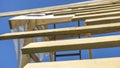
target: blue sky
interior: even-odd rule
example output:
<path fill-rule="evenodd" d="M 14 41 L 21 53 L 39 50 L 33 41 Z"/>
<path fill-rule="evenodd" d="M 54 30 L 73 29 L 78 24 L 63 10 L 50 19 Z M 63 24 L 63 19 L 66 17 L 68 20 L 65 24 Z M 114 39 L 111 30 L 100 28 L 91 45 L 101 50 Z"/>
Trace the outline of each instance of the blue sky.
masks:
<path fill-rule="evenodd" d="M 77 2 L 84 1 L 86 0 L 0 0 L 0 12 L 5 12 L 19 10 L 28 9 L 37 8 L 51 6 L 65 4 Z M 17 64 L 16 58 L 14 45 L 12 40 L 3 40 L 1 41 L 0 39 L 0 68 L 17 68 L 18 65 Z M 93 52 L 93 57 L 96 58 L 112 57 L 119 57 L 120 55 L 120 48 L 118 47 L 114 48 L 100 49 L 94 49 Z M 0 34 L 7 33 L 11 32 L 10 31 L 9 25 L 8 23 L 8 19 L 11 17 L 3 17 L 5 18 L 0 18 Z M 71 59 L 71 60 L 75 59 L 79 59 L 79 57 L 77 56 L 75 57 L 71 57 L 67 58 L 69 57 L 58 58 L 57 60 L 67 60 Z M 88 57 L 88 52 L 87 50 L 83 50 L 82 53 L 82 57 L 83 59 L 87 59 Z M 93 35 L 96 36 L 112 35 L 117 35 L 119 34 L 120 36 L 120 32 L 114 32 L 116 33 L 111 33 L 99 35 Z M 59 24 L 58 27 L 62 27 L 63 26 Z M 49 59 L 44 59 L 44 61 L 46 61 Z M 75 52 L 77 51 L 73 51 L 71 52 Z"/>

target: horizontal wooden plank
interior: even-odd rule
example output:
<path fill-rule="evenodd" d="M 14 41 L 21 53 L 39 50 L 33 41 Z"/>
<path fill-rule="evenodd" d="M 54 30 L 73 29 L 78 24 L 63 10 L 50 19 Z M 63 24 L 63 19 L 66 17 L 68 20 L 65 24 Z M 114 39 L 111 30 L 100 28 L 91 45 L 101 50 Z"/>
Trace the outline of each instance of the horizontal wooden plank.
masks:
<path fill-rule="evenodd" d="M 45 52 L 60 51 L 75 50 L 89 49 L 104 48 L 112 47 L 116 47 L 120 46 L 120 35 L 115 35 L 117 36 L 107 36 L 101 37 L 87 38 L 78 39 L 66 40 L 52 41 L 43 42 L 31 43 L 22 48 L 22 53 L 25 54 L 36 53 Z"/>
<path fill-rule="evenodd" d="M 117 11 L 115 12 L 120 11 L 120 7 L 112 7 L 114 8 L 110 8 L 103 10 L 101 10 L 97 11 L 99 10 L 95 11 L 97 10 L 90 12 L 83 12 L 75 13 L 76 16 L 87 15 L 100 13 L 105 13 L 109 12 L 113 12 Z"/>
<path fill-rule="evenodd" d="M 51 15 L 39 17 L 37 16 L 33 17 L 32 15 L 32 17 L 28 16 L 20 16 L 10 19 L 10 21 L 11 29 L 15 28 L 26 23 L 26 21 L 31 22 L 29 21 L 35 20 L 36 25 L 44 25 L 58 23 L 67 22 L 72 21 L 83 20 L 91 18 L 99 18 L 104 17 L 102 18 L 107 17 L 111 16 L 109 17 L 114 16 L 119 16 L 120 15 L 120 11 L 116 11 L 112 12 L 101 13 L 91 14 L 78 16 L 70 15 L 55 16 L 51 16 Z M 119 22 L 118 20 L 117 22 Z"/>
<path fill-rule="evenodd" d="M 101 5 L 115 3 L 120 2 L 119 0 L 109 0 L 101 1 L 97 0 L 99 1 L 93 1 L 81 2 L 83 3 L 79 2 L 81 3 L 76 3 L 65 5 L 56 6 L 43 8 L 39 8 L 26 10 L 17 11 L 9 12 L 0 13 L 0 17 L 11 16 L 20 15 L 24 14 L 35 13 L 48 11 L 59 10 L 63 9 L 72 8 L 81 7 L 79 6 L 83 7 L 88 6 L 86 7 L 90 6 Z"/>
<path fill-rule="evenodd" d="M 111 9 L 115 8 L 119 8 L 120 7 L 120 3 L 115 4 L 103 5 L 93 7 L 83 8 L 74 9 L 61 11 L 57 12 L 52 12 L 51 10 L 51 13 L 46 13 L 47 15 L 50 14 L 54 14 L 55 16 L 62 15 L 73 14 L 78 13 L 91 12 L 97 11 L 106 10 L 111 8 Z"/>
<path fill-rule="evenodd" d="M 114 11 L 116 12 L 111 12 L 101 13 L 97 14 L 99 13 L 95 14 L 91 14 L 87 15 L 77 16 L 73 17 L 73 19 L 74 21 L 79 20 L 84 20 L 89 19 L 93 18 L 91 19 L 97 18 L 108 17 L 119 16 L 120 15 L 120 11 Z"/>
<path fill-rule="evenodd" d="M 110 23 L 112 24 L 107 24 L 97 25 L 85 26 L 77 27 L 63 28 L 56 29 L 44 30 L 33 31 L 21 32 L 12 33 L 8 33 L 1 35 L 0 36 L 0 40 L 10 39 L 25 38 L 33 37 L 44 36 L 54 36 L 63 35 L 78 34 L 85 35 L 87 33 L 96 34 L 103 33 L 107 32 L 105 33 L 109 32 L 120 31 L 120 23 Z"/>
<path fill-rule="evenodd" d="M 97 59 L 85 60 L 76 60 L 72 61 L 74 60 L 70 61 L 64 61 L 54 62 L 50 62 L 36 63 L 31 63 L 27 64 L 24 68 L 40 68 L 38 67 L 43 68 L 120 68 L 120 58 L 118 57 L 114 57 L 116 58 L 103 58 L 99 59 L 101 58 Z"/>
<path fill-rule="evenodd" d="M 17 21 L 14 20 L 14 21 L 12 21 L 10 20 L 10 26 L 12 30 L 12 28 L 15 28 L 26 23 L 26 22 L 25 23 L 21 19 L 20 20 L 18 18 Z M 116 3 L 115 4 L 113 3 L 113 5 L 111 6 L 111 4 L 110 5 L 106 5 L 106 6 L 111 6 L 111 7 L 108 7 L 112 9 L 114 8 L 116 8 L 117 10 L 119 10 L 119 3 L 116 4 Z M 81 8 L 81 9 L 79 8 L 79 10 L 78 11 L 76 9 L 74 10 L 75 12 L 81 12 L 82 13 L 86 11 L 83 11 L 83 9 L 85 9 L 85 8 Z M 104 7 L 104 8 L 101 8 L 101 10 L 99 10 L 100 12 L 101 10 L 106 10 L 104 9 L 105 7 L 103 5 L 101 6 L 101 5 L 99 5 L 97 7 L 99 6 L 99 7 Z M 46 21 L 42 21 L 42 23 L 46 23 L 47 22 L 47 18 Z M 57 20 L 55 20 L 51 22 L 56 22 Z M 26 21 L 30 19 L 27 19 L 25 17 Z M 96 10 L 96 9 L 94 9 L 92 8 L 92 10 Z M 51 21 L 51 17 L 50 20 L 48 20 L 48 21 Z M 97 8 L 97 9 L 100 9 L 100 8 Z M 34 18 L 36 18 L 35 16 Z M 66 19 L 64 19 L 65 21 Z M 21 21 L 23 22 L 21 23 Z M 18 22 L 20 22 L 19 24 Z M 90 9 L 89 9 L 90 12 Z M 95 12 L 93 11 L 93 12 Z M 91 7 L 90 8 L 91 8 Z M 117 8 L 118 8 L 118 9 Z M 98 10 L 97 10 L 98 11 Z M 68 12 L 68 11 L 67 12 Z M 82 11 L 83 11 L 83 12 Z M 64 17 L 63 17 L 64 18 Z M 52 20 L 53 20 L 53 19 Z M 60 19 L 61 20 L 61 19 Z M 62 19 L 63 20 L 63 19 Z M 59 20 L 58 20 L 59 21 Z M 61 22 L 61 21 L 60 22 Z M 64 22 L 64 21 L 63 21 Z"/>
<path fill-rule="evenodd" d="M 12 18 L 9 20 L 11 28 L 12 29 L 13 29 L 20 26 L 25 24 L 28 23 L 34 23 L 30 21 L 35 21 L 33 22 L 37 25 L 43 25 L 55 23 L 68 22 L 72 20 L 72 17 L 75 15 L 69 15 L 55 16 L 51 15 L 43 16 L 32 16 L 22 15 L 24 16 L 19 16 Z"/>
<path fill-rule="evenodd" d="M 98 18 L 90 19 L 86 19 L 85 22 L 87 25 L 91 25 L 100 24 L 111 23 L 116 22 L 120 22 L 120 16 L 118 14 L 117 16 L 107 17 Z"/>

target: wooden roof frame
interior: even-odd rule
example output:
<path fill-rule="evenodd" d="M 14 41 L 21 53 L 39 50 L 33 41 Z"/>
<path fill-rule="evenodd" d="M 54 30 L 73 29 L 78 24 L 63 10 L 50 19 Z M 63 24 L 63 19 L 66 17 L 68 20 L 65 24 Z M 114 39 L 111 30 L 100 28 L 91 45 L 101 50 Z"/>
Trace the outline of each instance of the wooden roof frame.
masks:
<path fill-rule="evenodd" d="M 36 9 L 30 9 L 30 10 L 21 10 L 22 11 L 4 12 L 4 13 L 0 13 L 0 17 L 6 17 L 6 16 L 16 16 L 16 15 L 24 15 L 24 14 L 30 14 L 30 13 L 51 12 L 51 11 L 64 10 L 64 9 L 75 9 L 75 8 L 79 8 L 80 9 L 81 8 L 82 9 L 83 8 L 83 9 L 88 7 L 89 8 L 89 7 L 98 6 L 99 7 L 100 5 L 103 5 L 101 7 L 105 5 L 108 5 L 109 6 L 109 4 L 116 4 L 116 3 L 119 3 L 120 1 L 119 0 L 91 0 L 91 1 L 86 1 L 86 2 L 79 2 L 79 3 L 67 4 L 67 5 L 51 6 L 51 7 L 45 7 L 45 8 L 36 8 Z M 10 27 L 12 28 L 14 25 L 11 25 L 11 23 L 10 23 Z M 18 23 L 16 25 L 20 25 L 24 23 Z M 97 7 L 96 7 L 97 8 Z M 11 22 L 11 21 L 10 21 Z"/>
<path fill-rule="evenodd" d="M 101 14 L 103 12 L 107 12 L 107 11 L 103 11 L 99 9 L 107 9 L 108 11 L 109 12 L 119 11 L 120 9 L 119 10 L 120 4 L 119 6 L 120 1 L 116 2 L 118 1 L 105 1 L 105 2 L 100 0 L 100 1 L 94 1 L 96 2 L 89 1 L 92 3 L 87 2 L 83 3 L 83 5 L 82 7 L 81 5 L 79 6 L 78 4 L 82 4 L 82 3 L 71 4 L 73 5 L 77 5 L 76 8 L 78 6 L 80 8 L 75 11 L 80 10 L 84 11 L 81 9 L 84 9 L 88 11 L 89 10 L 90 12 L 90 7 L 91 9 L 91 12 L 93 10 L 94 14 L 95 12 L 92 8 L 91 7 L 92 7 L 96 5 L 96 7 L 93 7 L 101 11 Z M 58 21 L 63 22 L 75 21 L 82 20 L 80 19 L 85 20 L 87 18 L 93 18 L 90 16 L 91 17 L 87 16 L 85 18 L 84 14 L 83 16 L 80 16 L 78 13 L 77 17 L 75 13 L 74 16 L 75 14 L 75 17 L 71 17 L 69 20 L 65 19 L 63 18 L 65 17 L 61 18 L 63 17 L 59 18 L 59 20 Z M 25 24 L 27 22 L 23 21 L 20 23 L 15 23 L 15 20 L 11 20 L 9 21 L 10 23 L 10 28 L 12 29 L 21 25 Z M 43 25 L 47 23 L 47 20 L 48 19 L 44 19 L 46 22 L 40 21 L 42 22 L 37 23 L 36 26 L 42 23 L 43 23 Z M 56 21 L 57 21 L 57 18 L 56 19 L 55 18 L 53 22 L 51 17 L 48 21 L 50 22 L 50 21 L 54 23 L 54 22 L 57 23 Z M 112 6 L 108 4 L 113 4 L 113 6 L 111 7 L 110 8 L 106 6 L 110 6 Z M 117 7 L 115 8 L 119 8 L 117 9 L 112 10 L 111 8 L 114 7 L 113 8 Z M 90 4 L 90 6 L 85 6 L 85 4 L 88 5 Z M 105 8 L 96 8 L 98 7 L 103 7 Z M 70 9 L 71 6 L 69 6 L 70 7 L 66 9 Z M 57 9 L 50 11 L 51 12 L 56 10 Z M 114 14 L 113 14 L 111 13 L 112 16 L 116 14 Z M 50 12 L 46 10 L 45 12 Z M 92 17 L 97 17 L 95 15 Z M 99 3 L 100 2 L 100 4 L 96 4 L 97 3 Z M 99 13 L 98 15 L 96 14 L 98 16 L 99 18 Z M 118 14 L 116 12 L 117 16 Z M 106 15 L 108 16 L 110 14 Z M 61 7 L 63 6 L 58 6 Z M 64 9 L 66 8 L 61 8 Z M 60 11 L 63 12 L 65 11 Z M 105 15 L 106 14 L 108 13 L 105 13 Z M 69 5 L 65 5 L 67 6 Z M 52 8 L 51 6 L 50 8 Z M 102 3 L 102 6 L 101 5 Z M 104 17 L 104 14 L 103 15 Z M 65 20 L 67 21 L 64 21 Z"/>
<path fill-rule="evenodd" d="M 86 38 L 79 39 L 65 40 L 51 41 L 43 42 L 39 42 L 31 43 L 22 48 L 22 53 L 25 54 L 40 53 L 55 51 L 61 51 L 76 50 L 91 49 L 106 48 L 115 47 L 119 47 L 120 45 L 119 46 L 120 42 L 120 35 L 115 35 L 117 36 L 106 36 L 100 37 Z M 49 47 L 48 45 L 49 43 Z"/>
<path fill-rule="evenodd" d="M 56 6 L 47 7 L 41 8 L 32 9 L 26 10 L 16 11 L 8 12 L 0 13 L 0 17 L 11 16 L 21 15 L 33 13 L 37 13 L 49 11 L 53 11 L 58 10 L 72 8 L 83 7 L 87 6 L 88 7 L 89 6 L 102 5 L 115 3 L 120 2 L 119 0 L 90 0 L 92 1 L 82 2 L 76 3 L 64 5 Z"/>
<path fill-rule="evenodd" d="M 82 37 L 83 36 L 87 33 L 91 33 L 92 35 L 97 34 L 107 33 L 112 32 L 120 31 L 120 23 L 111 23 L 109 24 L 104 24 L 96 25 L 84 26 L 78 27 L 64 28 L 57 29 L 45 30 L 30 31 L 23 32 L 19 32 L 15 33 L 16 32 L 12 33 L 8 33 L 1 35 L 0 36 L 0 40 L 12 39 L 23 38 L 38 37 L 38 36 L 42 37 L 49 36 L 47 37 L 51 36 L 54 36 L 55 34 L 56 38 L 56 39 L 65 38 L 63 35 L 66 35 L 70 37 L 70 35 L 74 35 L 74 37 L 77 37 L 79 33 Z"/>
<path fill-rule="evenodd" d="M 67 31 L 66 34 L 71 33 L 75 33 L 75 29 L 77 31 L 76 33 L 84 32 L 82 33 L 86 34 L 87 32 L 87 37 L 90 37 L 92 32 L 92 30 L 96 31 L 95 33 L 93 31 L 93 34 L 98 34 L 97 33 L 97 30 L 100 30 L 101 32 L 102 33 L 114 31 L 119 31 L 120 25 L 120 23 L 116 23 L 119 22 L 120 22 L 120 18 L 119 13 L 120 15 L 119 9 L 120 5 L 120 0 L 93 0 L 95 1 L 91 1 L 76 3 L 65 5 L 55 6 L 51 7 L 41 8 L 26 10 L 16 11 L 10 12 L 0 13 L 0 17 L 12 16 L 23 15 L 34 13 L 40 13 L 44 12 L 46 14 L 52 14 L 57 16 L 58 15 L 65 15 L 70 13 L 70 14 L 74 13 L 74 16 L 68 17 L 63 17 L 52 19 L 53 18 L 46 19 L 36 20 L 38 19 L 32 20 L 31 21 L 33 22 L 27 22 L 31 20 L 24 20 L 20 23 L 16 23 L 16 21 L 14 20 L 9 20 L 11 29 L 15 28 L 27 23 L 32 29 L 27 28 L 29 29 L 27 30 L 32 30 L 34 27 L 35 26 L 53 24 L 64 22 L 75 21 L 81 20 L 85 20 L 85 25 L 96 25 L 94 26 L 86 26 L 78 28 L 72 29 L 60 29 L 52 30 L 44 32 L 46 30 L 40 31 L 39 32 L 41 33 L 30 32 L 32 33 L 26 32 L 14 34 L 16 33 L 14 33 L 2 35 L 0 37 L 2 40 L 5 39 L 14 39 L 15 37 L 18 38 L 22 38 L 21 34 L 24 34 L 24 36 L 29 35 L 31 35 L 26 37 L 27 38 L 32 36 L 35 37 L 34 35 L 36 35 L 40 34 L 40 36 L 57 35 L 63 32 Z M 43 46 L 39 46 L 38 43 L 33 43 L 29 43 L 33 41 L 31 40 L 33 39 L 25 39 L 26 41 L 25 45 L 28 45 L 22 48 L 23 56 L 26 54 L 30 54 L 35 61 L 39 61 L 39 59 L 33 54 L 30 53 L 34 53 L 56 51 L 71 50 L 80 49 L 84 49 L 101 48 L 114 47 L 118 47 L 120 43 L 120 35 L 116 36 L 111 36 L 92 38 L 79 39 L 60 41 L 55 41 L 53 45 L 52 41 L 48 42 L 45 42 L 39 43 Z M 71 36 L 79 36 L 79 34 L 75 34 Z M 106 24 L 107 22 L 110 23 L 115 23 L 114 25 L 112 24 Z M 84 10 L 80 12 L 85 12 L 84 14 L 79 12 L 80 10 Z M 26 58 L 29 63 L 29 55 L 27 59 L 27 56 Z M 92 13 L 87 10 L 92 11 L 93 15 L 89 15 Z M 97 25 L 95 24 L 103 24 L 101 25 L 95 26 Z M 26 63 L 26 60 L 24 64 L 23 62 L 23 67 Z M 46 46 L 48 44 L 51 46 Z M 35 46 L 30 46 L 32 45 L 37 45 Z M 35 23 L 35 22 L 39 22 L 40 23 Z M 65 37 L 67 36 L 62 36 L 62 35 L 60 36 Z M 34 25 L 33 27 L 32 25 L 33 23 Z M 70 35 L 67 37 L 71 37 Z M 62 43 L 67 42 L 64 44 Z M 97 11 L 100 10 L 99 12 Z M 100 14 L 95 14 L 98 13 Z M 108 17 L 111 16 L 113 17 Z M 86 32 L 83 31 L 85 30 Z M 49 40 L 47 37 L 46 38 Z M 81 41 L 83 42 L 78 42 Z M 102 46 L 97 46 L 100 45 Z M 111 5 L 112 3 L 112 7 Z M 69 49 L 68 47 L 69 45 Z M 95 9 L 97 10 L 94 10 Z M 105 9 L 107 10 L 104 10 Z M 57 12 L 58 11 L 60 12 Z M 107 12 L 109 13 L 106 13 Z M 96 19 L 93 19 L 94 18 Z M 89 32 L 91 33 L 88 33 Z M 93 45 L 90 45 L 91 44 Z M 60 46 L 61 45 L 63 46 Z"/>

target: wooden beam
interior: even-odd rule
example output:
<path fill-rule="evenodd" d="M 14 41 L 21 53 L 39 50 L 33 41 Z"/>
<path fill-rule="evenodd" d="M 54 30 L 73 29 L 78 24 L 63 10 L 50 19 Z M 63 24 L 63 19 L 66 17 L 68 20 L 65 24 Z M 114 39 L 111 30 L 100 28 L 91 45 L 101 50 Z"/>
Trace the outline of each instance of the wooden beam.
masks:
<path fill-rule="evenodd" d="M 108 5 L 106 5 L 106 9 L 105 6 L 101 6 L 101 5 L 100 6 L 96 6 L 100 8 L 94 9 L 95 7 L 93 7 L 91 8 L 91 7 L 89 9 L 86 9 L 86 8 L 82 8 L 81 9 L 79 8 L 80 9 L 70 10 L 70 11 L 75 11 L 76 12 L 84 13 L 89 11 L 89 12 L 102 11 L 102 10 L 108 10 L 109 11 L 109 9 L 112 9 L 113 10 L 113 9 L 117 9 L 119 11 L 119 8 L 120 8 L 119 3 L 116 4 L 116 3 L 115 4 L 113 3 L 113 5 L 110 4 L 110 5 L 109 4 Z M 17 27 L 20 26 L 26 23 L 26 21 L 28 21 L 27 18 L 22 20 L 22 19 L 17 19 L 17 21 L 15 19 L 12 19 L 10 20 L 10 26 L 12 30 L 12 28 L 15 28 Z M 54 20 L 55 23 L 57 21 L 58 22 L 58 21 L 61 22 L 61 20 L 63 20 L 62 22 L 66 22 L 67 19 L 63 19 L 62 18 L 58 20 L 56 19 L 56 20 Z M 46 19 L 46 21 L 44 21 L 45 19 L 44 20 L 42 20 L 42 23 L 44 21 L 46 24 L 47 20 L 49 21 L 51 21 L 51 19 L 55 19 L 55 18 Z M 17 23 L 18 21 L 22 23 Z M 83 10 L 83 9 L 86 9 L 86 10 Z M 63 16 L 63 18 L 65 17 Z M 99 9 L 99 10 L 96 10 Z M 67 13 L 68 13 L 68 10 Z M 36 18 L 36 17 L 33 17 Z M 39 18 L 40 19 L 41 17 Z M 40 21 L 40 20 L 37 20 Z M 108 8 L 110 8 L 108 9 Z M 92 9 L 90 10 L 90 9 Z M 108 6 L 109 6 L 109 7 Z M 110 6 L 111 6 L 111 7 Z M 87 10 L 87 11 L 86 10 Z M 92 10 L 92 11 L 91 10 Z M 110 10 L 111 11 L 111 10 Z M 58 13 L 59 14 L 59 13 Z M 79 15 L 79 14 L 78 14 Z M 65 20 L 65 21 L 64 21 Z M 69 20 L 68 20 L 69 21 Z M 52 21 L 53 22 L 53 21 Z"/>
<path fill-rule="evenodd" d="M 15 21 L 13 20 L 9 20 L 10 29 L 13 29 L 26 24 L 30 22 L 29 20 L 19 20 Z"/>
<path fill-rule="evenodd" d="M 85 35 L 87 33 L 97 34 L 102 33 L 109 32 L 120 31 L 120 23 L 112 23 L 110 24 L 104 24 L 98 25 L 84 26 L 78 27 L 64 28 L 57 29 L 45 30 L 32 31 L 22 32 L 11 33 L 7 33 L 2 35 L 0 35 L 0 40 L 10 39 L 25 38 L 35 37 L 42 36 L 51 36 L 58 35 L 59 36 L 60 35 L 77 34 L 78 37 L 78 34 Z"/>
<path fill-rule="evenodd" d="M 37 23 L 35 24 L 38 25 L 44 25 L 57 23 L 66 22 L 75 21 L 79 20 L 83 20 L 92 18 L 96 18 L 103 17 L 104 18 L 105 17 L 112 16 L 116 16 L 120 15 L 120 12 L 118 11 L 113 11 L 115 12 L 111 12 L 99 13 L 90 14 L 90 13 L 87 15 L 83 15 L 79 16 L 69 15 L 57 16 L 47 17 L 49 18 L 43 17 L 29 17 L 25 16 L 21 17 L 21 15 L 19 19 L 19 16 L 12 19 L 10 19 L 10 24 L 12 29 L 22 25 L 25 24 L 25 23 L 30 21 L 31 20 L 35 19 Z M 116 10 L 120 10 L 119 8 Z M 21 24 L 18 23 L 19 21 L 20 23 Z M 115 21 L 114 19 L 113 21 Z"/>
<path fill-rule="evenodd" d="M 73 21 L 80 20 L 84 20 L 89 19 L 93 18 L 91 19 L 98 18 L 108 17 L 119 16 L 120 15 L 120 11 L 117 11 L 113 12 L 109 12 L 105 13 L 93 14 L 86 15 L 78 16 L 73 17 Z M 109 22 L 108 21 L 108 23 L 109 23 Z"/>
<path fill-rule="evenodd" d="M 53 54 L 54 56 L 54 52 L 49 52 L 50 60 L 51 62 L 54 61 Z M 45 37 L 45 41 L 49 41 L 52 40 L 51 37 Z M 39 30 L 42 30 L 43 29 L 42 26 L 37 26 L 38 31 Z M 48 25 L 43 26 L 46 28 L 44 29 L 48 29 Z"/>
<path fill-rule="evenodd" d="M 75 38 L 77 37 L 78 39 L 78 34 L 72 34 L 66 35 L 68 34 L 64 35 L 57 35 L 56 38 L 58 40 L 62 39 Z M 81 36 L 83 36 L 82 34 Z"/>
<path fill-rule="evenodd" d="M 26 10 L 17 11 L 9 12 L 0 13 L 0 17 L 10 16 L 21 15 L 25 14 L 36 13 L 48 11 L 58 10 L 70 8 L 83 7 L 94 6 L 99 5 L 110 4 L 120 2 L 119 0 L 107 0 L 103 1 L 90 1 L 84 2 L 76 3 L 65 5 L 56 6 L 43 8 L 39 8 Z"/>
<path fill-rule="evenodd" d="M 20 66 L 22 67 L 20 68 L 22 68 L 28 63 L 30 63 L 31 59 L 31 58 L 36 62 L 40 62 L 38 57 L 34 54 L 22 54 L 22 59 L 21 57 L 22 62 Z M 27 31 L 30 31 L 34 29 L 35 27 L 35 23 L 33 23 L 34 21 L 35 20 L 31 21 L 30 22 L 32 23 L 27 23 Z M 23 46 L 25 46 L 30 43 L 33 42 L 33 38 L 26 38 L 28 39 L 24 39 L 24 43 Z"/>
<path fill-rule="evenodd" d="M 92 59 L 93 58 L 92 55 L 93 57 L 92 50 L 93 49 L 89 49 L 89 58 Z M 91 33 L 87 33 L 86 35 L 88 38 L 92 37 L 92 34 Z M 87 26 L 86 22 L 85 24 L 84 22 L 85 26 Z"/>
<path fill-rule="evenodd" d="M 27 64 L 24 68 L 40 68 L 38 67 L 47 68 L 120 68 L 120 58 L 118 57 L 114 58 L 103 58 L 99 59 L 85 60 L 76 60 L 72 61 L 74 60 L 70 61 L 64 61 L 54 62 L 40 63 L 31 63 Z"/>
<path fill-rule="evenodd" d="M 75 50 L 90 49 L 102 48 L 115 47 L 119 47 L 120 45 L 120 35 L 115 35 L 117 36 L 106 36 L 100 37 L 88 38 L 78 39 L 66 40 L 52 41 L 45 42 L 31 43 L 22 48 L 22 53 L 24 54 L 39 53 L 44 52 L 59 51 Z"/>
<path fill-rule="evenodd" d="M 86 19 L 85 22 L 87 25 L 91 25 L 100 24 L 111 23 L 116 22 L 120 22 L 120 16 L 118 14 L 117 16 L 107 17 L 98 18 L 90 19 Z"/>
<path fill-rule="evenodd" d="M 53 15 L 41 16 L 41 17 L 40 16 L 17 16 L 17 17 L 15 17 L 9 20 L 10 22 L 11 29 L 17 28 L 15 28 L 30 22 L 30 21 L 35 20 L 35 22 L 34 22 L 36 25 L 47 25 L 47 24 L 52 24 L 52 23 L 61 23 L 61 22 L 68 22 L 72 20 L 72 18 L 74 15 L 53 16 Z M 16 24 L 18 24 L 16 25 Z M 36 23 L 35 22 L 36 22 Z"/>
<path fill-rule="evenodd" d="M 75 16 L 79 16 L 86 15 L 94 14 L 105 13 L 109 12 L 113 12 L 117 11 L 115 12 L 120 11 L 120 7 L 114 7 L 112 8 L 111 8 L 103 10 L 98 10 L 100 11 L 96 10 L 98 11 L 87 12 L 75 13 Z"/>
<path fill-rule="evenodd" d="M 51 10 L 51 13 L 46 13 L 47 15 L 52 14 L 56 15 L 54 16 L 62 15 L 73 14 L 78 13 L 91 12 L 97 11 L 106 10 L 111 8 L 111 9 L 115 8 L 119 8 L 120 6 L 120 4 L 118 3 L 116 4 L 112 4 L 114 5 L 108 4 L 110 5 L 102 5 L 93 7 L 83 8 L 73 9 L 69 10 L 71 9 L 62 11 L 56 12 L 52 12 Z"/>

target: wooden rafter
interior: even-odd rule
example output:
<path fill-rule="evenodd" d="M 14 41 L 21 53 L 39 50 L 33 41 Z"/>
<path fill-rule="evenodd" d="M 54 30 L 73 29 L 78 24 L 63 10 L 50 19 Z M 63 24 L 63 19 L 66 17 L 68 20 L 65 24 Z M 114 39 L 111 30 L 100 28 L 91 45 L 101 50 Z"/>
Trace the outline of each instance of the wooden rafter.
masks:
<path fill-rule="evenodd" d="M 66 40 L 52 41 L 45 42 L 31 43 L 22 48 L 22 53 L 24 54 L 39 53 L 44 52 L 59 51 L 75 50 L 77 50 L 82 49 L 80 50 L 85 49 L 91 49 L 102 48 L 115 47 L 119 47 L 120 45 L 119 46 L 120 42 L 120 35 L 115 35 L 117 36 L 108 36 L 100 37 L 88 38 L 78 39 Z"/>
<path fill-rule="evenodd" d="M 10 39 L 23 38 L 35 37 L 42 36 L 50 36 L 59 35 L 57 36 L 64 34 L 65 35 L 72 34 L 76 34 L 77 37 L 80 32 L 81 35 L 85 35 L 87 33 L 97 34 L 109 32 L 119 31 L 120 29 L 120 23 L 112 23 L 110 24 L 104 24 L 98 25 L 84 26 L 78 27 L 64 28 L 57 29 L 47 30 L 42 30 L 32 31 L 22 32 L 12 33 L 8 33 L 1 35 L 0 36 L 0 40 Z"/>
<path fill-rule="evenodd" d="M 69 10 L 71 9 L 67 10 L 63 10 L 62 12 L 62 10 L 58 12 L 54 12 L 54 10 L 52 13 L 52 11 L 48 13 L 46 13 L 47 15 L 52 14 L 56 15 L 54 16 L 60 15 L 64 15 L 77 13 L 81 13 L 93 11 L 94 13 L 94 11 L 98 11 L 99 9 L 99 11 L 107 9 L 111 9 L 109 8 L 113 9 L 111 8 L 117 8 L 118 7 L 119 8 L 120 7 L 120 3 L 118 1 L 118 3 L 111 5 L 112 4 L 105 5 L 101 5 L 93 7 L 90 6 L 86 8 L 85 7 L 81 8 L 73 9 Z"/>
<path fill-rule="evenodd" d="M 16 11 L 10 12 L 0 13 L 0 17 L 9 16 L 23 15 L 24 14 L 36 13 L 50 11 L 59 10 L 63 9 L 72 8 L 80 7 L 81 5 L 81 7 L 90 6 L 102 5 L 106 4 L 110 4 L 120 2 L 119 0 L 105 0 L 103 1 L 99 0 L 97 1 L 92 1 L 84 2 L 80 3 L 82 2 L 78 3 L 71 4 L 65 5 L 55 6 L 51 7 L 41 8 L 26 10 Z"/>

